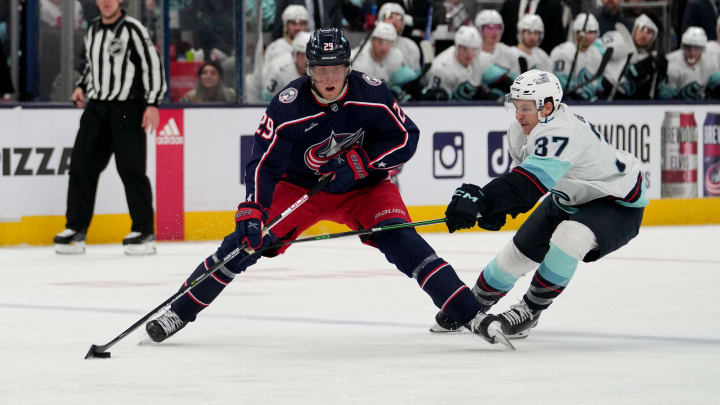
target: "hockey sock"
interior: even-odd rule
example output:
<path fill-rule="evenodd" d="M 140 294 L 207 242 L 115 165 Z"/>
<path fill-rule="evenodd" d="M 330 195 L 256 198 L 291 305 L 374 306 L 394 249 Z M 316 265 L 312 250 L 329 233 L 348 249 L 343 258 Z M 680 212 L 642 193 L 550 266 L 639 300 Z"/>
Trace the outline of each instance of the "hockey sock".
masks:
<path fill-rule="evenodd" d="M 540 265 L 533 278 L 530 286 L 523 298 L 529 308 L 535 311 L 540 311 L 546 309 L 552 303 L 553 299 L 560 295 L 567 286 L 577 267 L 578 260 L 570 256 L 562 250 L 552 243 L 550 243 L 550 247 L 543 261 Z"/>
<path fill-rule="evenodd" d="M 487 277 L 490 277 L 491 272 L 488 270 L 489 264 L 481 273 L 477 280 L 476 285 L 472 288 L 472 292 L 483 307 L 483 312 L 485 312 L 498 302 L 503 297 L 504 297 L 514 284 L 514 282 L 506 289 L 495 288 L 491 285 L 497 285 L 501 284 L 496 281 L 491 282 Z M 495 264 L 494 259 L 490 264 Z"/>
<path fill-rule="evenodd" d="M 450 264 L 433 254 L 421 263 L 413 274 L 421 288 L 429 295 L 438 308 L 457 322 L 465 324 L 475 317 L 482 307 L 470 290 L 459 278 Z"/>
<path fill-rule="evenodd" d="M 172 303 L 171 307 L 178 315 L 182 319 L 186 321 L 194 321 L 198 313 L 209 305 L 233 279 L 236 275 L 223 266 L 210 276 L 194 287 Z M 185 282 L 181 288 L 183 290 L 194 280 L 201 276 L 206 272 L 218 261 L 217 257 L 214 255 L 205 259 L 195 270 Z"/>

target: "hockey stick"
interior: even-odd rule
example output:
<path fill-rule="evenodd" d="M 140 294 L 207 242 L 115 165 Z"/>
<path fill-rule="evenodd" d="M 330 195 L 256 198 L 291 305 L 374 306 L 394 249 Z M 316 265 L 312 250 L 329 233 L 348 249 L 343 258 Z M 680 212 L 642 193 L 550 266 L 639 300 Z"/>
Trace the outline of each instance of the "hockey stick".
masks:
<path fill-rule="evenodd" d="M 166 306 L 170 304 L 212 275 L 216 271 L 237 256 L 240 252 L 249 247 L 244 242 L 243 245 L 236 248 L 225 256 L 222 260 L 214 265 L 205 273 L 189 283 L 187 287 L 167 299 L 124 331 L 119 335 L 104 345 L 97 345 L 93 344 L 86 355 L 84 359 L 99 358 L 110 358 L 110 354 L 107 350 L 147 321 L 156 313 Z M 325 175 L 319 179 L 318 183 L 283 212 L 268 223 L 263 230 L 263 236 L 267 234 L 271 228 L 281 221 L 303 204 L 314 194 L 324 188 L 332 179 L 332 175 Z M 242 261 L 246 260 L 250 256 L 246 256 Z"/>
<path fill-rule="evenodd" d="M 359 236 L 389 230 L 423 226 L 447 222 L 447 218 L 443 218 L 439 219 L 435 219 L 408 223 L 404 223 L 381 226 L 337 233 L 320 235 L 278 243 L 270 247 L 270 249 L 298 243 L 332 239 L 350 236 Z"/>
<path fill-rule="evenodd" d="M 571 66 L 570 72 L 564 89 L 564 93 L 568 94 L 567 90 L 570 86 L 575 69 L 580 50 L 585 34 L 585 30 L 586 30 L 589 18 L 589 12 L 588 12 L 585 19 L 582 30 L 578 36 L 577 34 L 576 43 L 576 49 L 573 60 Z"/>
<path fill-rule="evenodd" d="M 628 53 L 626 61 L 621 70 L 620 74 L 609 95 L 607 99 L 607 101 L 612 101 L 614 98 L 620 83 L 628 67 L 633 56 L 633 53 Z"/>
<path fill-rule="evenodd" d="M 419 84 L 431 67 L 434 59 L 434 50 L 431 42 L 430 41 L 431 32 L 433 17 L 433 6 L 429 6 L 428 10 L 427 19 L 425 30 L 425 38 L 421 41 L 419 46 L 422 54 L 424 64 L 418 76 L 414 79 L 402 86 L 402 91 L 398 99 L 402 100 L 406 97 L 408 92 L 416 85 Z"/>
<path fill-rule="evenodd" d="M 359 47 L 357 52 L 351 61 L 351 65 L 352 65 L 364 48 L 369 41 L 374 29 L 371 29 L 366 35 Z"/>
<path fill-rule="evenodd" d="M 520 72 L 520 74 L 525 73 L 527 70 L 528 72 L 528 64 L 527 60 L 524 56 L 520 56 L 518 57 L 518 61 Z"/>
<path fill-rule="evenodd" d="M 565 94 L 571 94 L 580 88 L 602 77 L 605 69 L 608 63 L 612 56 L 614 49 L 610 46 L 603 55 L 600 65 L 596 73 L 588 80 L 568 90 Z"/>

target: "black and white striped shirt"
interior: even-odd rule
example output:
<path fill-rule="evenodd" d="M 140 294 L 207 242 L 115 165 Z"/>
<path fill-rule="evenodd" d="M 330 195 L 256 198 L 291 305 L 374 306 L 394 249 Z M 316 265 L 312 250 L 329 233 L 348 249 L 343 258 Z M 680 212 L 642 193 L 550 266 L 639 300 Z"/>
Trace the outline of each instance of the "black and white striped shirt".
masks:
<path fill-rule="evenodd" d="M 166 84 L 162 63 L 145 27 L 136 19 L 126 15 L 123 10 L 120 19 L 111 25 L 105 25 L 99 16 L 92 22 L 85 37 L 85 53 L 86 63 L 81 77 L 76 85 L 84 90 L 89 99 L 108 101 L 122 101 L 134 99 L 144 99 L 148 105 L 156 105 L 160 103 L 166 90 Z"/>

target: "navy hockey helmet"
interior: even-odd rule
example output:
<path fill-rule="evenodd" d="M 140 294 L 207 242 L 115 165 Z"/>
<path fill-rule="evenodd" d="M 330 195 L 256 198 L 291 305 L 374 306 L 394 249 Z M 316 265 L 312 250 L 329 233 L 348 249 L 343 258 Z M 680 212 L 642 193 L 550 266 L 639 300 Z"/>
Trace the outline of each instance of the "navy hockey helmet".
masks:
<path fill-rule="evenodd" d="M 314 31 L 311 35 L 307 44 L 306 53 L 308 66 L 327 66 L 340 65 L 349 66 L 351 53 L 350 44 L 341 29 L 335 28 L 321 28 Z"/>

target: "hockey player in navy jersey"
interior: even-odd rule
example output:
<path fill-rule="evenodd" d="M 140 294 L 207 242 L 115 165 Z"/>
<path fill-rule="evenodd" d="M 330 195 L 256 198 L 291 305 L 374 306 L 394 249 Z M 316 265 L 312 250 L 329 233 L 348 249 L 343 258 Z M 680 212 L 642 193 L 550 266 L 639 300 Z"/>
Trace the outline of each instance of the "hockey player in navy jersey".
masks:
<path fill-rule="evenodd" d="M 340 29 L 330 28 L 313 31 L 307 46 L 308 75 L 293 81 L 270 102 L 256 132 L 252 158 L 246 169 L 247 200 L 239 204 L 235 218 L 237 230 L 225 238 L 217 252 L 204 260 L 189 277 L 186 283 L 196 279 L 244 242 L 267 258 L 283 253 L 288 246 L 263 250 L 278 240 L 290 242 L 319 220 L 330 220 L 357 229 L 409 222 L 410 218 L 397 188 L 389 179 L 389 171 L 406 163 L 414 154 L 420 132 L 411 119 L 407 117 L 386 86 L 379 80 L 351 69 L 349 43 Z M 362 241 L 380 250 L 402 273 L 413 278 L 441 310 L 456 322 L 474 331 L 484 331 L 479 336 L 490 342 L 504 339 L 500 332 L 474 322 L 482 306 L 450 265 L 441 258 L 412 227 L 375 233 Z M 176 300 L 164 314 L 145 325 L 151 340 L 161 342 L 194 320 L 200 311 L 207 307 L 234 278 L 259 258 L 258 252 L 250 256 L 245 251 Z M 314 186 L 322 175 L 330 173 L 335 177 L 326 187 L 273 227 L 271 234 L 262 238 L 262 230 L 266 221 L 277 216 Z"/>
<path fill-rule="evenodd" d="M 514 170 L 491 181 L 482 188 L 472 184 L 464 184 L 456 190 L 446 211 L 447 225 L 450 232 L 478 225 L 488 230 L 500 230 L 507 214 L 515 215 L 530 210 L 541 197 L 550 193 L 522 225 L 514 237 L 482 271 L 472 291 L 486 312 L 512 288 L 519 277 L 535 270 L 529 289 L 521 301 L 498 315 L 489 315 L 480 323 L 501 325 L 502 331 L 508 338 L 526 337 L 529 329 L 537 324 L 539 316 L 568 285 L 580 261 L 594 261 L 622 247 L 638 234 L 647 199 L 639 162 L 635 157 L 608 144 L 583 117 L 572 113 L 569 107 L 561 102 L 563 91 L 559 79 L 551 73 L 532 69 L 516 78 L 506 99 L 509 107 L 515 110 L 515 120 L 507 131 Z M 439 311 L 432 332 L 446 332 L 459 330 L 461 326 Z"/>

